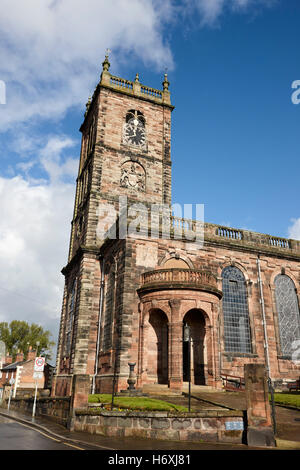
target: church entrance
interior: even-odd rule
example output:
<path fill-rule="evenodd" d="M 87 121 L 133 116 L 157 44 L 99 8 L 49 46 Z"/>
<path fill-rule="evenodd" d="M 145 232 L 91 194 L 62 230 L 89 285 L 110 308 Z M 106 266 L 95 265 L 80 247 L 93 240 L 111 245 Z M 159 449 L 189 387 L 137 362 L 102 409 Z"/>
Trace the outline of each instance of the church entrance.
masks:
<path fill-rule="evenodd" d="M 202 311 L 197 309 L 193 309 L 186 313 L 183 320 L 183 329 L 186 323 L 190 328 L 191 341 L 190 342 L 190 352 L 189 349 L 189 343 L 184 341 L 182 342 L 183 346 L 183 381 L 186 382 L 189 380 L 189 365 L 190 363 L 191 382 L 196 385 L 206 385 L 205 374 L 205 320 Z"/>
<path fill-rule="evenodd" d="M 153 379 L 154 383 L 163 384 L 168 384 L 168 320 L 166 315 L 161 309 L 155 309 L 150 312 L 149 323 L 152 327 L 149 331 L 148 342 L 148 377 Z"/>

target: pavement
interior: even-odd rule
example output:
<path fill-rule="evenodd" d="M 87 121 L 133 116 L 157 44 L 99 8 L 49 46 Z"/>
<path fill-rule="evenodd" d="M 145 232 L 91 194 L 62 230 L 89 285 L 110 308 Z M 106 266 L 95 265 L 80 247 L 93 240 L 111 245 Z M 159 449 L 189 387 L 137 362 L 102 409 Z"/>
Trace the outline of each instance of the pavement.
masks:
<path fill-rule="evenodd" d="M 14 420 L 36 429 L 64 441 L 101 450 L 123 450 L 134 449 L 138 450 L 169 449 L 179 450 L 183 449 L 190 450 L 250 450 L 255 449 L 244 445 L 239 445 L 215 443 L 195 443 L 179 442 L 159 441 L 127 438 L 122 440 L 105 436 L 94 435 L 86 433 L 70 431 L 63 426 L 49 419 L 37 416 L 33 418 L 29 415 L 17 411 L 0 408 L 0 416 Z M 221 409 L 225 407 L 231 409 L 246 410 L 245 392 L 233 392 L 217 391 L 208 387 L 192 386 L 191 395 L 191 408 L 195 411 L 202 411 L 206 409 Z M 276 438 L 277 450 L 300 450 L 300 411 L 283 407 L 276 406 L 276 421 L 277 429 Z M 187 394 L 188 390 L 184 387 L 184 395 L 177 392 L 173 393 L 164 386 L 152 386 L 145 391 L 149 397 L 158 398 L 176 404 L 187 406 L 188 400 Z"/>

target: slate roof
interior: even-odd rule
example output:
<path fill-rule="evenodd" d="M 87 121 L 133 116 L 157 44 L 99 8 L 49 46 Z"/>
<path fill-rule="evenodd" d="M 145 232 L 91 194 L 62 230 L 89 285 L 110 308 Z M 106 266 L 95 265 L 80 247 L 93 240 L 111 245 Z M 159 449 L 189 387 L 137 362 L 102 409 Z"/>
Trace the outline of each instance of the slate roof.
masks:
<path fill-rule="evenodd" d="M 34 360 L 32 359 L 30 360 L 20 361 L 9 364 L 1 368 L 0 369 L 2 371 L 16 370 L 18 365 L 19 366 L 20 366 L 26 363 L 31 362 Z M 45 363 L 46 366 L 47 364 L 50 368 L 54 368 L 55 367 L 49 364 L 50 363 Z"/>

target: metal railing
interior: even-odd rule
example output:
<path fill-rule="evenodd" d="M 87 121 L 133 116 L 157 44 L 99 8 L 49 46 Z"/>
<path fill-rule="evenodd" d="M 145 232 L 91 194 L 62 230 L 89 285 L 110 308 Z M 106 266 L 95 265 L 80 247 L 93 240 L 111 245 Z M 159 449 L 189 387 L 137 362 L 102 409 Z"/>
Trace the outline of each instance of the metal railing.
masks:
<path fill-rule="evenodd" d="M 224 389 L 230 391 L 240 391 L 245 390 L 245 383 L 244 378 L 237 376 L 230 375 L 226 374 L 222 374 L 222 378 L 223 384 Z"/>

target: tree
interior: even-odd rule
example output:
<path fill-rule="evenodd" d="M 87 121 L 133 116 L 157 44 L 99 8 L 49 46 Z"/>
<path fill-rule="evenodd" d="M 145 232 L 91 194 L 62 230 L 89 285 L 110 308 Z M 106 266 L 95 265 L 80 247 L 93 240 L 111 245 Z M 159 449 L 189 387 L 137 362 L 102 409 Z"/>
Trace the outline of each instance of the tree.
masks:
<path fill-rule="evenodd" d="M 18 350 L 23 352 L 25 357 L 27 356 L 30 346 L 37 351 L 37 356 L 43 355 L 47 361 L 51 359 L 50 348 L 55 345 L 55 342 L 50 339 L 51 334 L 49 330 L 44 331 L 42 327 L 34 323 L 30 325 L 24 321 L 13 320 L 10 324 L 4 322 L 0 323 L 0 339 L 5 343 L 6 349 L 12 356 L 14 361 Z"/>

